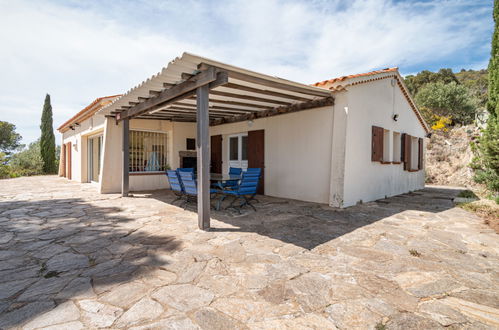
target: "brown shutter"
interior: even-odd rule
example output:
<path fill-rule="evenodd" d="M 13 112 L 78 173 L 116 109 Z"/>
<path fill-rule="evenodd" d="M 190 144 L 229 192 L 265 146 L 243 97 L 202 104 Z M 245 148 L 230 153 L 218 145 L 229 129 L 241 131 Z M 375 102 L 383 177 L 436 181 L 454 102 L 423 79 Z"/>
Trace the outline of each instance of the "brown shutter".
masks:
<path fill-rule="evenodd" d="M 404 146 L 404 170 L 410 170 L 411 168 L 411 142 L 412 138 L 410 135 L 406 134 L 405 133 Z"/>
<path fill-rule="evenodd" d="M 214 173 L 222 173 L 222 135 L 213 135 L 215 136 L 211 136 L 211 144 L 210 148 L 211 154 L 211 172 Z"/>
<path fill-rule="evenodd" d="M 375 126 L 372 126 L 372 149 L 371 160 L 374 161 L 383 161 L 383 138 L 384 132 L 383 128 Z"/>
<path fill-rule="evenodd" d="M 401 151 L 400 156 L 401 154 L 400 161 L 400 162 L 404 163 L 405 159 L 405 139 L 406 133 L 402 133 L 401 136 L 401 141 L 400 145 L 401 147 Z"/>
<path fill-rule="evenodd" d="M 264 188 L 265 184 L 264 180 L 265 178 L 265 130 L 255 130 L 253 131 L 248 131 L 248 143 L 247 147 L 248 165 L 249 168 L 261 168 L 261 175 L 259 184 L 257 194 L 264 194 L 265 192 Z"/>
<path fill-rule="evenodd" d="M 424 139 L 420 138 L 418 140 L 418 168 L 419 170 L 423 169 L 423 140 Z"/>

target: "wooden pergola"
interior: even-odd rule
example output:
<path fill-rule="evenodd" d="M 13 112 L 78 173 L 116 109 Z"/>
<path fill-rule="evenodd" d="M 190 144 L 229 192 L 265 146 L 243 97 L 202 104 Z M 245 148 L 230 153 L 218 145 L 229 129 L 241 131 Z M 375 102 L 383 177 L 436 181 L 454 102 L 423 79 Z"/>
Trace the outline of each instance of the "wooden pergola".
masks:
<path fill-rule="evenodd" d="M 250 120 L 332 105 L 334 101 L 331 91 L 260 74 L 185 53 L 182 57 L 173 61 L 160 73 L 124 95 L 123 99 L 115 103 L 111 113 L 118 123 L 122 122 L 123 132 L 123 161 L 122 196 L 128 196 L 129 190 L 129 120 L 134 119 L 142 119 L 193 122 L 197 122 L 197 137 L 196 142 L 198 175 L 198 224 L 200 229 L 206 230 L 210 228 L 210 144 L 209 127 L 211 126 Z"/>

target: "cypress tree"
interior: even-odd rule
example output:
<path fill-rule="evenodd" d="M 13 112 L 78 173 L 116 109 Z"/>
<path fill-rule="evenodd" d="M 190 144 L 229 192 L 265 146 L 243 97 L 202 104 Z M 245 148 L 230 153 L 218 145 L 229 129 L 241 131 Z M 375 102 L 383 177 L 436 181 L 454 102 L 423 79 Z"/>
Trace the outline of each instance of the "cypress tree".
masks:
<path fill-rule="evenodd" d="M 56 173 L 55 140 L 53 129 L 53 121 L 52 108 L 49 94 L 47 94 L 45 98 L 41 121 L 41 130 L 40 149 L 41 155 L 43 162 L 43 172 L 46 174 L 52 174 Z"/>
<path fill-rule="evenodd" d="M 499 29 L 498 25 L 499 21 L 499 0 L 495 0 L 493 14 L 495 25 L 492 41 L 491 57 L 489 62 L 488 71 L 488 77 L 489 81 L 488 88 L 488 96 L 487 109 L 489 113 L 489 118 L 487 122 L 487 126 L 484 130 L 482 135 L 479 139 L 477 145 L 473 147 L 476 152 L 476 156 L 470 166 L 475 170 L 474 178 L 476 182 L 485 184 L 493 193 L 496 200 L 499 204 L 499 105 Z"/>
<path fill-rule="evenodd" d="M 492 117 L 498 117 L 499 113 L 499 29 L 498 25 L 499 21 L 499 1 L 495 0 L 494 4 L 493 17 L 495 24 L 495 26 L 492 40 L 491 55 L 489 62 L 488 71 L 488 96 L 487 109 Z"/>

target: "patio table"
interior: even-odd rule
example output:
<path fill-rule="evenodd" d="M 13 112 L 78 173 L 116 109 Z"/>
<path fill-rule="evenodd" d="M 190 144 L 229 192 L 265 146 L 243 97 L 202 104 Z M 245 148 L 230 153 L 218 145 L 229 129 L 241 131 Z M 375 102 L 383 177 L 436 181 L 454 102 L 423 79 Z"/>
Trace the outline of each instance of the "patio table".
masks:
<path fill-rule="evenodd" d="M 240 175 L 227 174 L 215 173 L 210 173 L 210 181 L 215 182 L 214 186 L 219 187 L 217 188 L 223 189 L 222 183 L 228 181 L 238 181 L 240 180 L 242 176 Z M 221 203 L 219 202 L 215 208 L 216 210 L 220 210 Z M 221 196 L 220 199 L 222 198 Z"/>

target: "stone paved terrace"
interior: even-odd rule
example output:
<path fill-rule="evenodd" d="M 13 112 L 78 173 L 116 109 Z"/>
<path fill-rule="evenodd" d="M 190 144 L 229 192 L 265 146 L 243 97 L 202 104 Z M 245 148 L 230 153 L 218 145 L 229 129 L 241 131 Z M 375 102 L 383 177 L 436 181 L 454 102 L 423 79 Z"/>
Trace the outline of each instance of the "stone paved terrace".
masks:
<path fill-rule="evenodd" d="M 323 205 L 260 196 L 258 211 L 236 216 L 226 212 L 213 212 L 212 232 L 197 231 L 197 218 L 194 212 L 171 205 L 172 196 L 168 191 L 139 194 L 132 198 L 97 194 L 94 185 L 68 182 L 64 179 L 51 176 L 0 180 L 0 328 L 47 329 L 112 328 L 151 329 L 372 329 L 376 327 L 390 329 L 490 329 L 499 326 L 499 237 L 477 217 L 452 205 L 451 199 L 458 191 L 450 189 L 434 188 L 342 210 L 332 209 Z"/>

